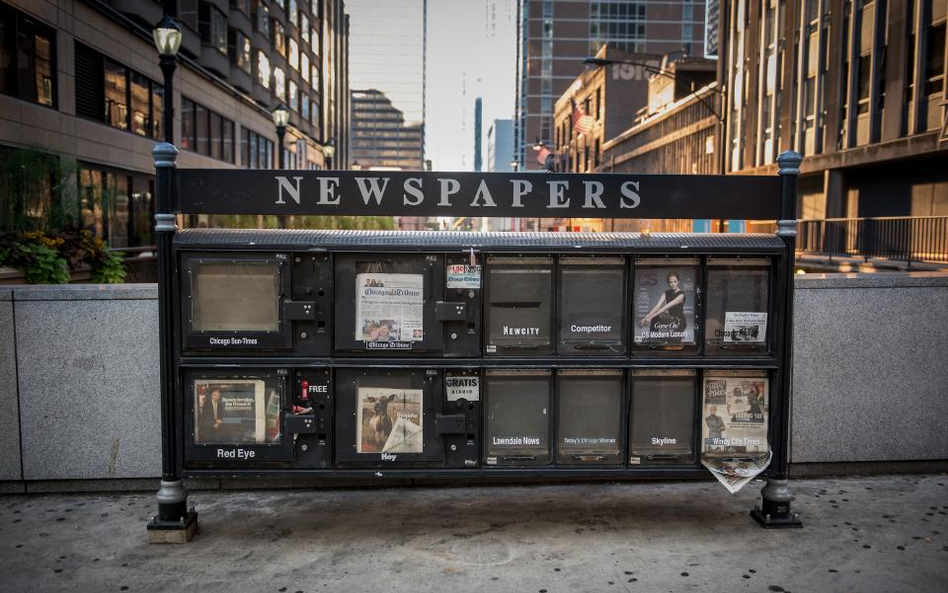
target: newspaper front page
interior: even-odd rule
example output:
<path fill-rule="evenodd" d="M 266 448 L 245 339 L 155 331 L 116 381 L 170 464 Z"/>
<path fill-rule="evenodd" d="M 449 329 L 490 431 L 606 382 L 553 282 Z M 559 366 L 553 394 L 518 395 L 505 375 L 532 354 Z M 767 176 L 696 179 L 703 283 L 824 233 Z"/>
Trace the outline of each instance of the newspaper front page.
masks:
<path fill-rule="evenodd" d="M 765 372 L 744 371 L 720 372 L 705 374 L 703 388 L 702 448 L 702 463 L 731 493 L 735 493 L 767 468 L 770 462 L 771 454 L 768 439 L 769 397 L 769 381 Z"/>
<path fill-rule="evenodd" d="M 410 349 L 413 342 L 421 341 L 424 337 L 423 319 L 424 305 L 424 279 L 422 274 L 400 274 L 362 273 L 356 275 L 356 307 L 355 340 L 364 342 L 367 349 Z"/>

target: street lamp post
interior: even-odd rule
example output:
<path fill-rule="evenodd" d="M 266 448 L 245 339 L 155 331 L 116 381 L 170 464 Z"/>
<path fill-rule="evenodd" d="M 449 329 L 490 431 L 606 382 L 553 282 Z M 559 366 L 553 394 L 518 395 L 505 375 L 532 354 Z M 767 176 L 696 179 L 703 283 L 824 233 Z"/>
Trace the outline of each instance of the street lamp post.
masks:
<path fill-rule="evenodd" d="M 330 138 L 324 146 L 323 149 L 323 153 L 325 157 L 326 163 L 326 169 L 332 169 L 332 160 L 334 156 L 335 152 L 334 140 Z"/>
<path fill-rule="evenodd" d="M 283 104 L 279 104 L 272 112 L 272 116 L 276 129 L 278 141 L 277 153 L 278 159 L 277 165 L 280 170 L 285 169 L 285 161 L 284 138 L 290 115 L 289 111 Z M 287 228 L 287 218 L 280 214 L 277 218 L 277 223 L 279 228 Z"/>
<path fill-rule="evenodd" d="M 285 169 L 285 163 L 284 138 L 290 115 L 289 110 L 283 104 L 279 104 L 272 112 L 272 116 L 276 129 L 278 141 L 278 169 Z"/>
<path fill-rule="evenodd" d="M 147 525 L 149 541 L 181 543 L 188 541 L 197 530 L 197 513 L 187 507 L 187 492 L 183 485 L 178 464 L 177 443 L 174 425 L 175 414 L 173 353 L 173 335 L 172 244 L 177 227 L 172 195 L 174 184 L 177 150 L 173 143 L 173 75 L 176 68 L 176 56 L 180 47 L 182 34 L 178 24 L 166 14 L 153 30 L 153 38 L 160 57 L 159 64 L 164 77 L 163 128 L 164 141 L 157 144 L 153 149 L 156 171 L 156 202 L 155 229 L 158 265 L 159 313 L 159 376 L 162 446 L 162 476 L 160 488 L 157 494 L 158 513 Z"/>

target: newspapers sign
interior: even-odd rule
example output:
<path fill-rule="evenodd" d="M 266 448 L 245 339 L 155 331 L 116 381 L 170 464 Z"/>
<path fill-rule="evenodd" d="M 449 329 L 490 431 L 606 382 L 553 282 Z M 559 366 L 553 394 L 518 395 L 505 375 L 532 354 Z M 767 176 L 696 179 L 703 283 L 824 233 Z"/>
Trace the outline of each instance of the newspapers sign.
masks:
<path fill-rule="evenodd" d="M 364 273 L 356 275 L 356 312 L 355 339 L 364 343 L 366 350 L 394 350 L 411 349 L 413 343 L 423 340 L 424 277 L 420 274 L 397 274 Z"/>
<path fill-rule="evenodd" d="M 705 374 L 703 386 L 702 443 L 702 463 L 731 493 L 735 493 L 766 469 L 770 461 L 771 453 L 768 441 L 769 385 L 767 373 L 763 371 L 715 371 Z"/>
<path fill-rule="evenodd" d="M 679 218 L 684 211 L 692 218 L 742 218 L 764 220 L 780 217 L 779 178 L 773 176 L 648 175 L 540 173 L 474 173 L 407 171 L 376 172 L 295 170 L 288 171 L 195 169 L 177 169 L 177 212 L 184 214 L 453 216 L 528 217 Z"/>

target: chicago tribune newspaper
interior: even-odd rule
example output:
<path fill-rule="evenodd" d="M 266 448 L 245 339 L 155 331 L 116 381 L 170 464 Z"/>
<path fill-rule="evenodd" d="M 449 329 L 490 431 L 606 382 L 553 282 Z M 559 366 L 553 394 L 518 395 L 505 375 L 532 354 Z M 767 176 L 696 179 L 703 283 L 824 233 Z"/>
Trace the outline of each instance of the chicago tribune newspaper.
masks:
<path fill-rule="evenodd" d="M 359 387 L 357 393 L 357 431 L 356 446 L 358 453 L 423 453 L 423 389 L 399 389 L 379 387 Z"/>
<path fill-rule="evenodd" d="M 423 321 L 424 291 L 423 274 L 398 274 L 362 273 L 356 275 L 356 310 L 355 339 L 366 343 L 367 348 L 385 349 L 396 343 L 411 343 L 423 339 Z"/>
<path fill-rule="evenodd" d="M 639 344 L 695 344 L 695 274 L 697 266 L 684 264 L 672 266 L 642 266 L 637 269 L 636 274 L 634 305 L 634 343 Z"/>
<path fill-rule="evenodd" d="M 702 444 L 702 463 L 731 493 L 735 493 L 769 466 L 771 455 L 768 440 L 769 384 L 766 372 L 744 371 L 718 371 L 705 375 L 703 389 Z"/>

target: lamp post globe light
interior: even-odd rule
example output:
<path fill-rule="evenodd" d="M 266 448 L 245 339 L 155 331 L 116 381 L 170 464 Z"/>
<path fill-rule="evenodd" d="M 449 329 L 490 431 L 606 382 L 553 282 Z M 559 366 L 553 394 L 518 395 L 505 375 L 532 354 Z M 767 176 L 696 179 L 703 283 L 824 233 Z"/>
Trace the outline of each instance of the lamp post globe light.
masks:
<path fill-rule="evenodd" d="M 173 74 L 176 67 L 176 57 L 182 41 L 182 32 L 176 21 L 166 14 L 153 30 L 153 39 L 160 58 L 159 63 L 164 77 L 163 126 L 163 141 L 173 144 Z"/>
<path fill-rule="evenodd" d="M 278 169 L 285 169 L 284 139 L 286 128 L 288 124 L 290 114 L 288 109 L 283 104 L 279 104 L 272 112 L 272 117 L 276 128 L 278 140 Z"/>
<path fill-rule="evenodd" d="M 332 169 L 332 160 L 334 156 L 335 152 L 334 140 L 331 137 L 327 142 L 323 148 L 323 153 L 326 159 L 326 169 Z"/>
<path fill-rule="evenodd" d="M 173 542 L 182 543 L 191 539 L 197 528 L 197 513 L 188 508 L 187 493 L 181 478 L 175 439 L 174 420 L 176 414 L 173 387 L 175 380 L 172 362 L 174 354 L 172 338 L 173 309 L 172 268 L 172 243 L 177 228 L 172 203 L 177 151 L 174 145 L 173 104 L 173 75 L 176 68 L 177 55 L 182 39 L 181 29 L 171 16 L 165 15 L 152 31 L 164 80 L 163 121 L 163 140 L 154 147 L 156 195 L 155 234 L 158 265 L 159 313 L 159 377 L 162 443 L 162 475 L 160 488 L 157 493 L 158 513 L 147 525 L 149 541 L 157 543 Z"/>

